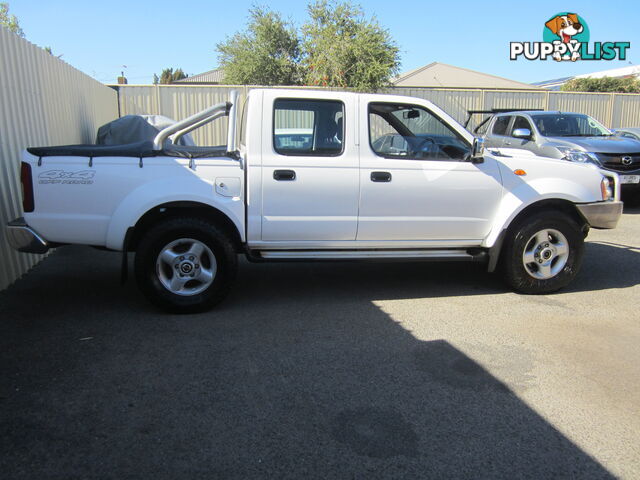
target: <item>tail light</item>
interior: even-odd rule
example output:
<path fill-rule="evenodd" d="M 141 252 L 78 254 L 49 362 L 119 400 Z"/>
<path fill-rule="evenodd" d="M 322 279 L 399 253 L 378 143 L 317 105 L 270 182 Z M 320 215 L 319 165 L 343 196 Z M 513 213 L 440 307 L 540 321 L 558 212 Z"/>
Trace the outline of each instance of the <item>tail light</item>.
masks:
<path fill-rule="evenodd" d="M 23 212 L 34 212 L 34 199 L 32 178 L 31 165 L 22 161 L 21 166 L 21 178 L 22 194 Z"/>

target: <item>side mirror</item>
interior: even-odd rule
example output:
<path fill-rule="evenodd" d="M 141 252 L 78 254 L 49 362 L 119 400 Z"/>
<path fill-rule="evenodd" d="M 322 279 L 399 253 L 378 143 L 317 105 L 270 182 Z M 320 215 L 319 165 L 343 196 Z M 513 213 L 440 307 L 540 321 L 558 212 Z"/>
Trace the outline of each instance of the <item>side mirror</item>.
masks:
<path fill-rule="evenodd" d="M 485 142 L 484 138 L 476 137 L 473 142 L 469 160 L 474 163 L 481 163 L 485 160 L 483 158 L 484 152 Z"/>
<path fill-rule="evenodd" d="M 513 137 L 523 139 L 531 139 L 532 135 L 530 130 L 526 128 L 518 128 L 513 131 L 512 134 Z"/>

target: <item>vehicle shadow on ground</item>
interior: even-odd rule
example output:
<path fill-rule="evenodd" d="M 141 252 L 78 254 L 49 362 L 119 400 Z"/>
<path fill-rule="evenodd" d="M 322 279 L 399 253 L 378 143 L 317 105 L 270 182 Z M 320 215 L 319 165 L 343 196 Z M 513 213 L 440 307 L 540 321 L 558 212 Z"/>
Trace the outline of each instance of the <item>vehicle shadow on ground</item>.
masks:
<path fill-rule="evenodd" d="M 72 247 L 58 251 L 0 296 L 0 469 L 7 478 L 74 477 L 235 478 L 277 477 L 286 478 L 613 478 L 604 468 L 530 408 L 503 383 L 445 339 L 418 340 L 373 303 L 373 299 L 488 293 L 502 290 L 482 269 L 467 265 L 425 266 L 365 264 L 241 264 L 240 282 L 229 299 L 212 313 L 188 316 L 167 315 L 149 307 L 133 286 L 118 287 L 118 256 L 104 252 Z"/>
<path fill-rule="evenodd" d="M 624 204 L 623 213 L 626 214 L 640 214 L 640 205 L 627 205 L 626 203 Z"/>
<path fill-rule="evenodd" d="M 631 287 L 640 284 L 640 247 L 601 241 L 588 241 L 585 245 L 585 252 L 581 270 L 576 278 L 563 292 L 595 291 L 605 289 Z"/>

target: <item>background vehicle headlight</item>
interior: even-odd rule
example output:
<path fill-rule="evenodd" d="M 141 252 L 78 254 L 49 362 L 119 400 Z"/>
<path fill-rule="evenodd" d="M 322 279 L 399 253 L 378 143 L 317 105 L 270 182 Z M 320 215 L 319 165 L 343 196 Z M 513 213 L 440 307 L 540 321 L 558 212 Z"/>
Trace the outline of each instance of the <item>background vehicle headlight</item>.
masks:
<path fill-rule="evenodd" d="M 568 148 L 563 148 L 559 147 L 558 149 L 564 155 L 564 159 L 570 161 L 582 163 L 589 163 L 601 166 L 601 164 L 597 157 L 596 153 L 589 152 Z"/>
<path fill-rule="evenodd" d="M 614 195 L 613 190 L 613 185 L 611 181 L 606 177 L 603 177 L 602 181 L 601 182 L 601 190 L 602 198 L 604 201 L 612 199 Z"/>

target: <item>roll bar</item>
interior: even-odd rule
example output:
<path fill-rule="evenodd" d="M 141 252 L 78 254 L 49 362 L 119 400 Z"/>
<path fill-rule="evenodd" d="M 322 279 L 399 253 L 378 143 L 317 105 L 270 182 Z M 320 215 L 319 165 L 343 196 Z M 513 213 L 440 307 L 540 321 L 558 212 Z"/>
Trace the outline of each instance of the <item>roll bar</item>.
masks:
<path fill-rule="evenodd" d="M 229 116 L 227 142 L 227 153 L 235 156 L 237 151 L 236 142 L 236 120 L 237 116 L 238 92 L 234 90 L 230 92 L 230 97 L 229 101 L 212 106 L 161 130 L 154 139 L 153 144 L 153 149 L 159 151 L 163 149 L 164 142 L 172 135 L 176 134 L 173 140 L 176 140 L 185 134 L 218 118 L 222 116 Z"/>
<path fill-rule="evenodd" d="M 218 111 L 205 119 L 188 126 L 177 132 L 177 133 L 170 137 L 173 143 L 177 144 L 179 139 L 184 135 L 206 124 L 211 122 L 220 117 L 227 115 L 227 111 Z"/>
<path fill-rule="evenodd" d="M 236 123 L 237 113 L 238 93 L 235 89 L 230 92 L 230 98 L 228 103 L 230 103 L 231 107 L 228 114 L 229 116 L 228 126 L 227 145 L 227 153 L 233 155 L 231 156 L 236 156 L 237 152 L 236 139 L 236 135 L 237 121 Z"/>

